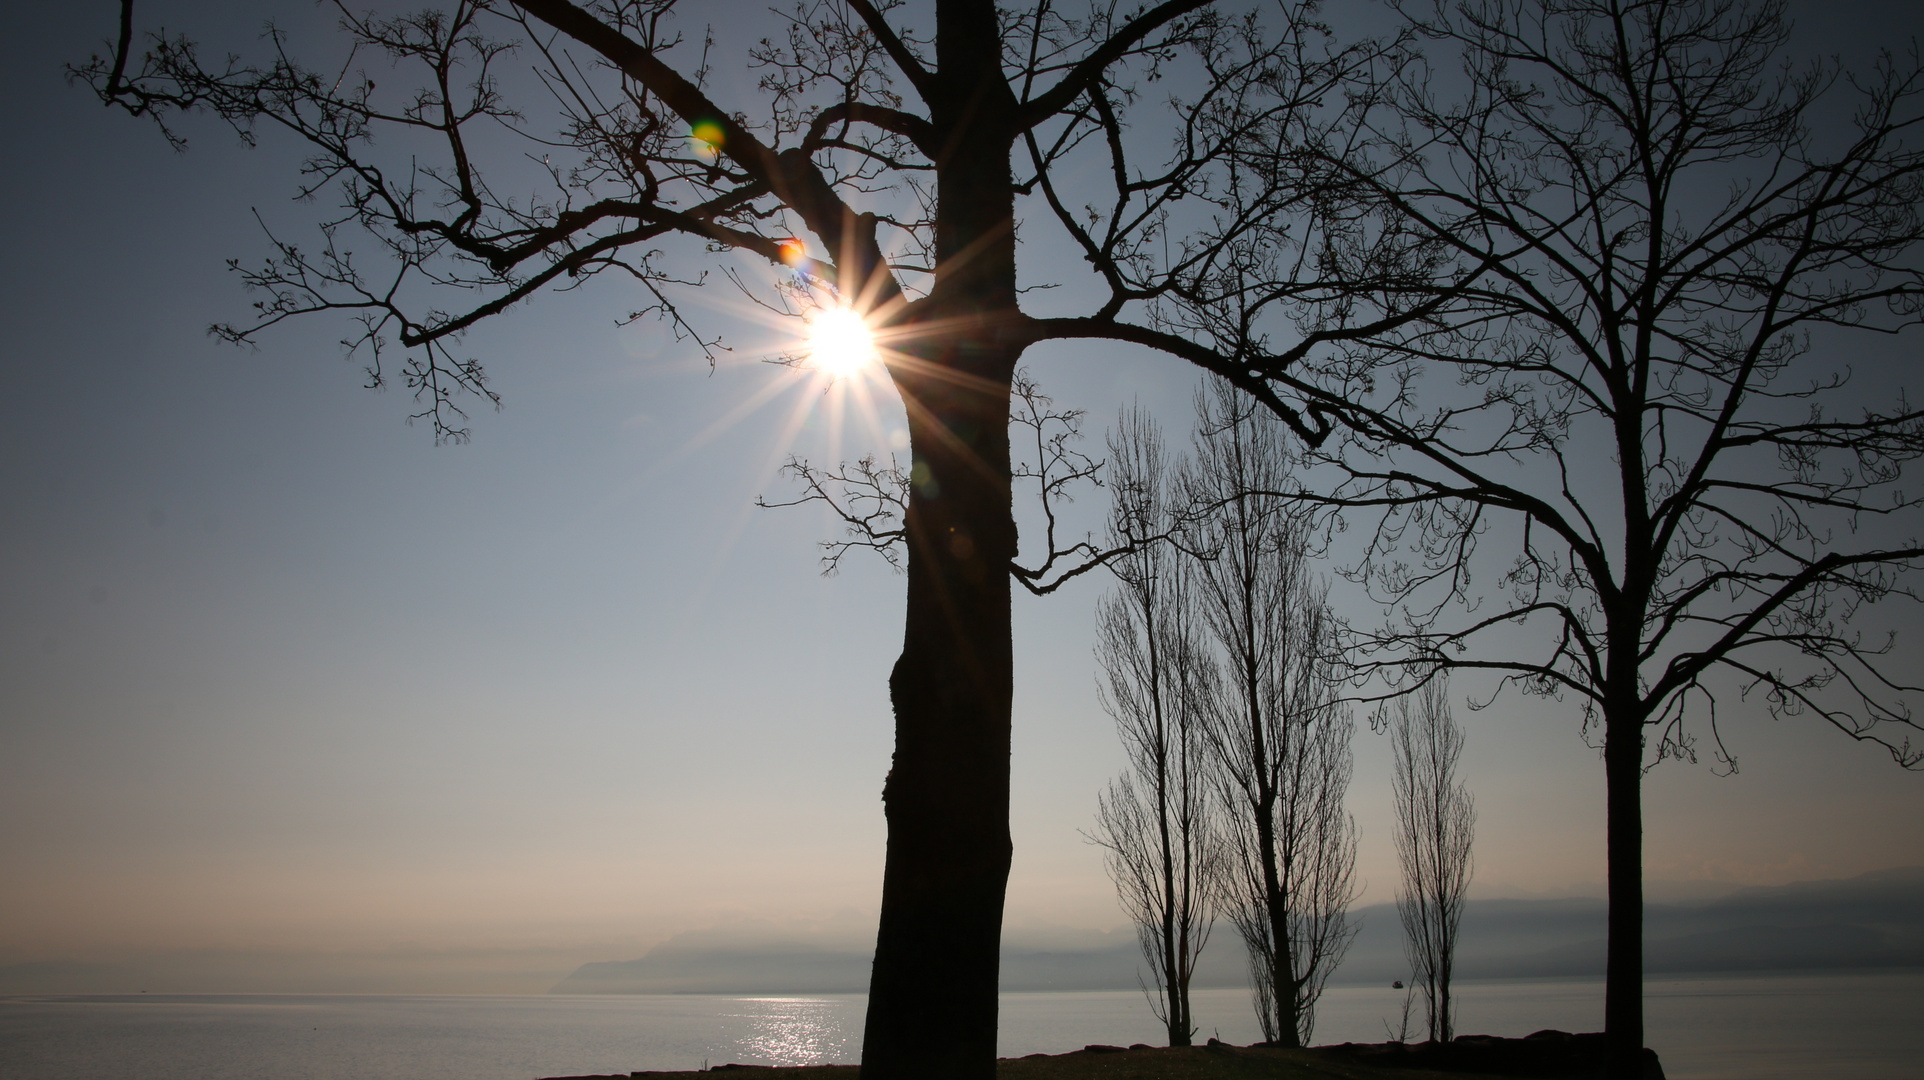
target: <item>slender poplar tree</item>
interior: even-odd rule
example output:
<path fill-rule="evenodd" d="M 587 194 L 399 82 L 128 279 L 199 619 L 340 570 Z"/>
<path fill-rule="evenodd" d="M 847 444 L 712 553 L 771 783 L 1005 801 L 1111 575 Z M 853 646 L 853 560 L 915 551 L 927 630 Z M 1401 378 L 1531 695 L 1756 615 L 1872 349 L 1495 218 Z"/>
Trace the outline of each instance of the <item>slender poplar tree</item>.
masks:
<path fill-rule="evenodd" d="M 1212 696 L 1207 726 L 1228 846 L 1217 882 L 1223 908 L 1247 947 L 1257 1012 L 1267 1042 L 1300 1047 L 1312 1038 L 1315 1004 L 1355 933 L 1346 912 L 1355 895 L 1353 876 L 1357 833 L 1344 804 L 1352 769 L 1353 717 L 1339 698 L 1339 625 L 1311 566 L 1312 524 L 1293 504 L 1270 493 L 1287 486 L 1289 470 L 1281 423 L 1218 380 L 1198 395 L 1196 447 L 1184 483 L 1191 514 L 1181 541 L 1196 561 L 1196 603 L 1222 670 L 1220 692 Z"/>
<path fill-rule="evenodd" d="M 1396 906 L 1405 935 L 1405 951 L 1413 970 L 1413 984 L 1424 1000 L 1429 1040 L 1448 1043 L 1454 1035 L 1451 989 L 1457 941 L 1473 867 L 1475 812 L 1471 795 L 1457 774 L 1465 736 L 1449 708 L 1447 676 L 1439 674 L 1397 700 L 1388 723 L 1392 752 L 1392 787 L 1395 815 L 1395 843 L 1403 879 Z"/>
<path fill-rule="evenodd" d="M 1102 673 L 1099 695 L 1123 742 L 1126 770 L 1099 799 L 1095 839 L 1107 852 L 1107 866 L 1122 906 L 1136 927 L 1141 951 L 1152 975 L 1144 990 L 1171 1046 L 1189 1046 L 1197 1028 L 1190 1005 L 1190 983 L 1215 919 L 1214 884 L 1221 847 L 1203 722 L 1216 694 L 1217 669 L 1196 623 L 1193 561 L 1168 541 L 1178 522 L 1170 502 L 1170 473 L 1160 429 L 1140 406 L 1125 413 L 1110 442 L 1111 546 L 1129 552 L 1109 562 L 1119 586 L 1099 606 L 1096 653 Z"/>

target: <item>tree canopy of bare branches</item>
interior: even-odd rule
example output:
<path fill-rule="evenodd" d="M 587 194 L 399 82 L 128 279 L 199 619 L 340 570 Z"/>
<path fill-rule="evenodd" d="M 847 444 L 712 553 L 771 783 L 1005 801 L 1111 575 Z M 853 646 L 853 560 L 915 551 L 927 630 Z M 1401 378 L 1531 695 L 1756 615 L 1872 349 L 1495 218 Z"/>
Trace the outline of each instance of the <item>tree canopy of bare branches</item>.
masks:
<path fill-rule="evenodd" d="M 1474 801 L 1457 774 L 1465 737 L 1448 704 L 1447 678 L 1438 676 L 1398 699 L 1387 719 L 1392 751 L 1392 791 L 1395 814 L 1395 844 L 1402 876 L 1396 907 L 1405 933 L 1406 955 L 1412 966 L 1412 986 L 1423 996 L 1429 1040 L 1449 1043 L 1454 1034 L 1451 988 L 1457 939 L 1473 869 Z"/>
<path fill-rule="evenodd" d="M 997 947 L 1009 860 L 1010 579 L 1018 545 L 1011 510 L 1010 389 L 1023 350 L 1052 338 L 1134 342 L 1214 372 L 1261 398 L 1312 438 L 1328 428 L 1280 399 L 1260 375 L 1289 365 L 1260 328 L 1263 313 L 1292 301 L 1299 261 L 1270 258 L 1258 234 L 1291 207 L 1313 217 L 1328 204 L 1234 158 L 1248 144 L 1325 145 L 1367 98 L 1347 90 L 1391 58 L 1374 44 L 1336 49 L 1300 2 L 1222 14 L 1207 0 L 1001 7 L 988 0 L 808 0 L 773 14 L 761 43 L 722 57 L 673 0 L 462 0 L 396 17 L 339 4 L 340 39 L 314 46 L 271 31 L 254 57 L 206 58 L 187 36 L 137 35 L 132 0 L 110 53 L 75 70 L 107 103 L 152 122 L 184 146 L 184 113 L 212 113 L 247 139 L 285 137 L 309 150 L 298 190 L 325 206 L 316 238 L 271 237 L 266 260 L 235 264 L 260 298 L 253 321 L 215 328 L 237 342 L 299 317 L 332 312 L 355 321 L 348 342 L 377 384 L 399 373 L 439 438 L 467 438 L 464 402 L 494 400 L 495 386 L 462 342 L 490 317 L 600 274 L 629 282 L 637 314 L 664 317 L 705 350 L 726 344 L 677 300 L 721 251 L 767 265 L 769 282 L 741 281 L 771 304 L 851 306 L 877 330 L 910 428 L 909 499 L 857 508 L 857 518 L 899 531 L 907 552 L 905 645 L 891 679 L 897 748 L 884 795 L 890 838 L 862 1067 L 869 1077 L 990 1077 L 995 1057 Z M 1051 231 L 1085 257 L 1097 298 L 1086 311 L 1025 312 L 1018 286 L 1017 218 L 1032 245 Z M 874 462 L 854 470 L 857 484 L 896 482 Z M 1102 176 L 1099 193 L 1074 190 L 1069 174 Z M 713 75 L 752 71 L 753 88 Z"/>
<path fill-rule="evenodd" d="M 1318 152 L 1321 189 L 1338 176 L 1358 200 L 1314 252 L 1330 292 L 1300 323 L 1299 349 L 1316 360 L 1269 378 L 1298 413 L 1326 418 L 1333 433 L 1311 456 L 1321 488 L 1301 494 L 1362 526 L 1354 572 L 1400 615 L 1375 641 L 1374 662 L 1417 679 L 1439 669 L 1485 671 L 1524 691 L 1575 700 L 1601 743 L 1607 782 L 1610 925 L 1606 1018 L 1620 1077 L 1633 1075 L 1641 1041 L 1641 773 L 1658 759 L 1709 749 L 1734 769 L 1719 722 L 1733 700 L 1756 700 L 1773 716 L 1809 715 L 1918 767 L 1911 672 L 1869 606 L 1914 593 L 1904 577 L 1924 554 L 1916 539 L 1918 497 L 1902 485 L 1904 471 L 1924 449 L 1924 422 L 1891 366 L 1861 362 L 1860 344 L 1913 330 L 1924 312 L 1924 81 L 1915 50 L 1854 76 L 1785 60 L 1793 32 L 1776 0 L 1409 0 L 1398 7 L 1427 41 L 1433 65 L 1404 68 L 1346 154 Z"/>

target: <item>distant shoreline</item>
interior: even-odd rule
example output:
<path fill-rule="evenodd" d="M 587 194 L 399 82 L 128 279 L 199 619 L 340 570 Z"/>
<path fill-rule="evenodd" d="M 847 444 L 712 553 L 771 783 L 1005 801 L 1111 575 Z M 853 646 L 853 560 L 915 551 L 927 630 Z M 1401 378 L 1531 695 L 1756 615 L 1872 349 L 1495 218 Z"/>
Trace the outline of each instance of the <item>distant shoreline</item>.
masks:
<path fill-rule="evenodd" d="M 0 965 L 0 994 L 231 993 L 436 994 L 476 995 L 860 993 L 868 986 L 870 925 L 844 917 L 831 925 L 734 923 L 676 935 L 634 959 L 609 959 L 589 947 L 441 950 L 417 948 L 356 952 L 191 949 L 74 961 L 54 958 Z M 1648 905 L 1646 927 L 1650 976 L 1895 971 L 1924 967 L 1924 868 L 1913 867 L 1840 880 L 1746 889 L 1705 901 Z M 1459 979 L 1567 979 L 1601 975 L 1605 905 L 1596 899 L 1471 900 L 1462 932 Z M 1136 990 L 1141 963 L 1131 930 L 1012 927 L 1004 938 L 1002 988 L 1007 992 Z M 1368 986 L 1407 977 L 1401 934 L 1392 904 L 1357 909 L 1360 933 L 1331 985 Z M 1197 973 L 1199 988 L 1246 987 L 1243 954 L 1232 933 L 1219 926 Z"/>
<path fill-rule="evenodd" d="M 1707 901 L 1646 905 L 1646 970 L 1649 975 L 1754 972 L 1874 971 L 1924 967 L 1924 868 L 1906 868 L 1839 880 L 1743 889 Z M 549 989 L 557 994 L 782 992 L 808 986 L 812 992 L 857 992 L 866 988 L 871 954 L 855 943 L 799 940 L 730 941 L 724 931 L 701 931 L 673 937 L 638 959 L 586 963 Z M 1602 899 L 1472 900 L 1464 918 L 1457 970 L 1462 979 L 1542 979 L 1603 975 L 1606 907 Z M 1004 991 L 1136 989 L 1141 962 L 1132 933 L 1117 933 L 1063 941 L 1053 948 L 1038 935 L 1012 935 L 1002 950 Z M 1402 934 L 1392 903 L 1353 910 L 1361 929 L 1332 984 L 1365 985 L 1407 977 Z M 1202 955 L 1194 985 L 1205 988 L 1246 987 L 1243 953 L 1232 935 L 1222 931 Z"/>

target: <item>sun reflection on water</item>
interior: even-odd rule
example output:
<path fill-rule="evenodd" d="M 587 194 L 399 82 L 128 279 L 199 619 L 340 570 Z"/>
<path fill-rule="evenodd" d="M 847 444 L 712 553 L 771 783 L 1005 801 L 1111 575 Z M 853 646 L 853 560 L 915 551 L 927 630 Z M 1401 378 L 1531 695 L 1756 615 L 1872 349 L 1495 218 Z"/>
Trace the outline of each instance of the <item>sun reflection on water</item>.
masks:
<path fill-rule="evenodd" d="M 736 999 L 741 1011 L 729 1014 L 746 1029 L 737 1044 L 741 1053 L 776 1065 L 797 1066 L 853 1061 L 858 1052 L 851 1047 L 843 1016 L 847 1003 L 821 998 L 773 997 Z"/>

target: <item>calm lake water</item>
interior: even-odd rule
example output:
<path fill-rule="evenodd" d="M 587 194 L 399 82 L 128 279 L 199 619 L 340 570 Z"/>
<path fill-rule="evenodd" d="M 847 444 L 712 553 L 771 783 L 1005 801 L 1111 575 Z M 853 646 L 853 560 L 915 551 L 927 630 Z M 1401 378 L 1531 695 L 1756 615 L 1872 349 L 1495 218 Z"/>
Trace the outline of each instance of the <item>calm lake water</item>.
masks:
<path fill-rule="evenodd" d="M 549 1075 L 699 1068 L 706 1063 L 800 1064 L 857 1060 L 864 1001 L 858 994 L 775 997 L 667 996 L 573 997 L 189 996 L 0 997 L 0 1076 L 8 1080 L 261 1080 L 528 1080 Z M 1923 1080 L 1924 971 L 1877 974 L 1672 978 L 1649 983 L 1648 1034 L 1672 1080 L 1832 1078 L 1839 1080 Z M 1065 1052 L 1088 1043 L 1161 1042 L 1138 992 L 1004 994 L 1000 1053 Z M 1518 1036 L 1546 1026 L 1580 1031 L 1600 1028 L 1601 981 L 1478 981 L 1459 986 L 1461 1031 Z M 1401 993 L 1387 988 L 1336 987 L 1327 992 L 1318 1014 L 1317 1042 L 1381 1041 L 1400 1013 Z M 1245 992 L 1212 990 L 1199 993 L 1194 1004 L 1204 1034 L 1243 1044 L 1260 1038 Z"/>

